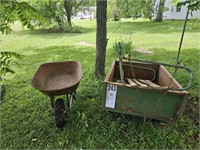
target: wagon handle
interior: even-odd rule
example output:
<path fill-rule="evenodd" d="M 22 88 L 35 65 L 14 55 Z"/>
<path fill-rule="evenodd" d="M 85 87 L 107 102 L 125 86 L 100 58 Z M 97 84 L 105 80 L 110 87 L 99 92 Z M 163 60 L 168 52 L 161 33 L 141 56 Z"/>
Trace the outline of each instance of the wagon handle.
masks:
<path fill-rule="evenodd" d="M 161 65 L 169 67 L 178 68 L 186 70 L 189 74 L 190 75 L 189 80 L 189 82 L 187 86 L 183 88 L 177 88 L 179 89 L 171 88 L 166 89 L 168 90 L 183 91 L 184 91 L 188 89 L 192 86 L 193 78 L 193 73 L 191 69 L 185 66 L 177 64 L 173 65 L 175 64 L 168 64 L 160 62 L 156 62 L 143 60 L 139 59 L 132 59 L 125 57 L 122 58 L 126 60 L 128 59 L 134 61 L 142 62 L 147 63 Z"/>

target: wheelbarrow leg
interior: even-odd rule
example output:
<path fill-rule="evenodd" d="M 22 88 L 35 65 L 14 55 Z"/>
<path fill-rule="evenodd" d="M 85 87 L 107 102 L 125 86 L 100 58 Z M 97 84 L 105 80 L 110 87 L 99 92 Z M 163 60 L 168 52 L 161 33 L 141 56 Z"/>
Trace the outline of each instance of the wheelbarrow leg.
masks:
<path fill-rule="evenodd" d="M 76 100 L 76 91 L 75 91 L 71 94 L 66 94 L 67 100 L 67 107 L 68 111 L 67 109 L 68 112 L 71 108 L 74 100 Z"/>
<path fill-rule="evenodd" d="M 50 96 L 51 104 L 52 108 L 54 109 L 55 108 L 54 97 L 55 96 Z"/>
<path fill-rule="evenodd" d="M 76 100 L 77 96 L 76 98 L 76 91 L 74 91 L 72 95 L 73 95 L 73 99 Z"/>
<path fill-rule="evenodd" d="M 70 99 L 69 101 L 70 97 L 69 99 L 69 94 L 66 94 L 67 102 L 67 110 L 69 113 L 70 107 L 70 101 L 69 103 Z"/>

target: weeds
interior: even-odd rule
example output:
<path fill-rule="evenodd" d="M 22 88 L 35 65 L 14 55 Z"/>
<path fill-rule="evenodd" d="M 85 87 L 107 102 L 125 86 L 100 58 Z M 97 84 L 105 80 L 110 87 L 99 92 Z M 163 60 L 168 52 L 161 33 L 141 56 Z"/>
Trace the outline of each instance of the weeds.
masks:
<path fill-rule="evenodd" d="M 133 41 L 129 38 L 130 39 L 120 39 L 115 41 L 112 46 L 113 54 L 114 56 L 118 56 L 119 54 L 119 47 L 118 42 L 122 43 L 121 44 L 122 50 L 121 48 L 122 54 L 123 55 L 125 55 L 132 54 L 134 49 Z"/>

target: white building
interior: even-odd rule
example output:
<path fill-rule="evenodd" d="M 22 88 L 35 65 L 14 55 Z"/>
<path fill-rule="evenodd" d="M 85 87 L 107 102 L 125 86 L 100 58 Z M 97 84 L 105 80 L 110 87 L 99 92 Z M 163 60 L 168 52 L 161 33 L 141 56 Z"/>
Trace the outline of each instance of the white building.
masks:
<path fill-rule="evenodd" d="M 186 16 L 187 11 L 187 7 L 185 6 L 173 6 L 172 3 L 173 0 L 165 0 L 165 6 L 168 10 L 163 13 L 163 19 L 166 20 L 170 19 L 171 20 L 184 20 Z M 200 18 L 200 10 L 196 11 L 192 11 L 191 13 L 189 13 L 188 19 L 195 18 Z M 156 0 L 158 1 L 160 0 Z M 185 0 L 181 0 L 183 1 Z"/>

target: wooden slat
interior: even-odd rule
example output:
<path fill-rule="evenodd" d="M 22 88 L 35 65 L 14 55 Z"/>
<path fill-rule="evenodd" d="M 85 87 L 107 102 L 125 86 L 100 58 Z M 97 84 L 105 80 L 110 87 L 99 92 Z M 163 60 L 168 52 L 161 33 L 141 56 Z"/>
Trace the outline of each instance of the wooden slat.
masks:
<path fill-rule="evenodd" d="M 165 66 L 160 66 L 159 70 L 159 74 L 158 79 L 160 85 L 163 86 L 167 86 L 168 88 L 168 86 L 171 88 L 182 88 L 182 86 L 174 79 L 176 78 L 172 78 L 171 74 L 163 67 Z M 170 83 L 170 86 L 169 85 Z"/>
<path fill-rule="evenodd" d="M 126 79 L 130 85 L 135 86 L 137 86 L 137 84 L 130 79 Z"/>
<path fill-rule="evenodd" d="M 152 87 L 160 87 L 160 86 L 154 83 L 149 80 L 145 80 L 139 79 L 139 81 L 148 85 Z"/>
<path fill-rule="evenodd" d="M 135 79 L 133 79 L 131 80 L 140 86 L 147 87 L 147 85 L 142 83 Z"/>

